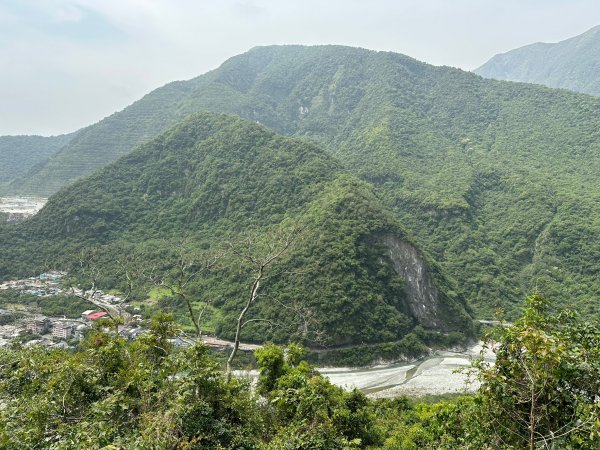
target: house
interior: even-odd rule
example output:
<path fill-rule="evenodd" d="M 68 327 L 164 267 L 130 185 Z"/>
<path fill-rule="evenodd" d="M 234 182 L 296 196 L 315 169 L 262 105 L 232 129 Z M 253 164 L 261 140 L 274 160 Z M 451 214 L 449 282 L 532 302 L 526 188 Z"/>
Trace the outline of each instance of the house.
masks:
<path fill-rule="evenodd" d="M 57 281 L 59 280 L 66 275 L 66 272 L 54 271 L 48 271 L 50 272 L 43 273 L 39 275 L 39 279 L 45 281 Z"/>
<path fill-rule="evenodd" d="M 58 339 L 63 339 L 65 340 L 71 337 L 73 333 L 73 324 L 69 322 L 62 321 L 58 321 L 54 323 L 52 331 L 52 336 Z"/>
<path fill-rule="evenodd" d="M 42 334 L 46 331 L 48 323 L 48 318 L 35 318 L 27 320 L 26 325 L 26 330 L 34 334 Z"/>

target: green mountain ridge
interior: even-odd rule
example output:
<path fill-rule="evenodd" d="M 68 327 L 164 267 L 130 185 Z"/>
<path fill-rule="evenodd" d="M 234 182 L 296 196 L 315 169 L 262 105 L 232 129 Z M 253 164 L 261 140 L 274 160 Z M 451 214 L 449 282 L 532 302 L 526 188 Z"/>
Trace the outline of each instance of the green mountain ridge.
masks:
<path fill-rule="evenodd" d="M 154 91 L 125 110 L 81 132 L 76 141 L 65 148 L 28 183 L 46 184 L 53 164 L 70 173 L 59 180 L 72 179 L 83 175 L 72 167 L 72 161 L 96 160 L 90 172 L 193 112 L 203 110 L 232 113 L 259 122 L 277 132 L 315 142 L 343 163 L 343 167 L 374 186 L 376 194 L 416 240 L 416 244 L 437 260 L 444 275 L 459 282 L 458 293 L 468 299 L 479 317 L 491 319 L 497 306 L 514 315 L 521 297 L 537 288 L 560 305 L 573 304 L 593 317 L 598 317 L 600 250 L 592 244 L 600 240 L 600 211 L 597 175 L 600 171 L 600 100 L 593 97 L 534 85 L 488 80 L 461 70 L 427 65 L 403 55 L 337 46 L 262 46 L 226 61 L 220 68 L 186 82 L 176 82 Z"/>
<path fill-rule="evenodd" d="M 249 230 L 267 240 L 282 223 L 293 224 L 304 230 L 302 239 L 282 258 L 280 271 L 296 274 L 265 281 L 264 300 L 259 301 L 248 318 L 262 320 L 245 330 L 244 339 L 259 342 L 270 340 L 286 342 L 294 335 L 295 311 L 301 310 L 320 319 L 314 325 L 325 332 L 327 345 L 397 342 L 404 338 L 418 326 L 437 332 L 461 332 L 463 341 L 472 331 L 471 320 L 460 297 L 451 290 L 452 285 L 422 251 L 416 249 L 391 213 L 380 203 L 369 185 L 345 173 L 341 165 L 313 144 L 277 135 L 262 126 L 231 116 L 203 113 L 188 119 L 139 149 L 54 195 L 38 215 L 17 227 L 7 228 L 0 243 L 10 257 L 0 262 L 0 276 L 28 273 L 48 260 L 61 267 L 76 267 L 78 250 L 88 245 L 101 245 L 101 268 L 106 275 L 124 254 L 141 254 L 145 267 L 156 267 L 159 274 L 173 270 L 172 248 L 185 236 L 190 242 L 188 250 L 215 247 L 228 240 L 235 242 Z M 233 337 L 236 317 L 245 298 L 250 274 L 234 260 L 226 259 L 218 270 L 199 279 L 192 289 L 195 301 L 214 301 L 216 330 L 220 336 Z M 105 282 L 117 286 L 119 281 L 107 274 Z M 416 266 L 405 273 L 396 267 Z M 273 328 L 263 323 L 265 319 L 280 326 Z M 397 247 L 390 253 L 390 241 Z M 20 260 L 20 267 L 9 263 Z"/>
<path fill-rule="evenodd" d="M 478 68 L 474 72 L 486 78 L 541 84 L 551 87 L 567 89 L 596 96 L 600 95 L 600 26 L 596 26 L 582 34 L 556 43 L 537 43 L 518 48 L 495 56 Z"/>
<path fill-rule="evenodd" d="M 2 186 L 7 185 L 16 178 L 26 175 L 28 171 L 41 167 L 47 160 L 73 139 L 75 133 L 70 134 L 48 137 L 30 135 L 14 136 L 0 136 L 0 195 L 2 192 Z"/>

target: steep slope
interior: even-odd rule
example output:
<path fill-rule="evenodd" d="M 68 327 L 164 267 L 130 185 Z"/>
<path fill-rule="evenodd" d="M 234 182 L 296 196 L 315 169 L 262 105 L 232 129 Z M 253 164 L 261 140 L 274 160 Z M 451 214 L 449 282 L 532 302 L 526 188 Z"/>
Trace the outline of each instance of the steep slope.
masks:
<path fill-rule="evenodd" d="M 93 125 L 79 130 L 76 137 L 44 164 L 22 177 L 18 178 L 11 183 L 6 191 L 11 194 L 32 194 L 46 197 L 63 187 L 71 184 L 81 177 L 92 173 L 131 151 L 140 144 L 153 138 L 186 117 L 168 106 L 173 106 L 183 93 L 176 88 L 176 83 L 157 90 L 120 112 L 112 115 Z"/>
<path fill-rule="evenodd" d="M 379 203 L 369 185 L 343 173 L 341 165 L 314 145 L 279 136 L 259 125 L 230 116 L 202 113 L 189 119 L 102 170 L 53 196 L 43 210 L 31 220 L 0 235 L 0 244 L 5 250 L 0 261 L 0 275 L 23 273 L 41 266 L 49 259 L 65 268 L 75 265 L 78 250 L 89 244 L 100 245 L 100 268 L 109 275 L 123 255 L 142 255 L 147 272 L 153 266 L 158 273 L 170 271 L 176 262 L 172 249 L 187 235 L 190 250 L 217 246 L 225 240 L 237 242 L 250 228 L 261 240 L 272 235 L 285 222 L 305 229 L 302 238 L 282 260 L 278 271 L 294 274 L 266 280 L 262 299 L 249 317 L 279 324 L 274 328 L 258 321 L 245 331 L 245 338 L 261 342 L 271 339 L 282 341 L 299 332 L 294 321 L 300 310 L 316 319 L 310 324 L 324 332 L 329 345 L 396 342 L 410 334 L 417 325 L 438 332 L 462 332 L 462 339 L 470 333 L 472 325 L 462 300 L 450 290 L 452 286 L 422 252 L 408 238 L 391 214 Z M 223 260 L 219 270 L 198 280 L 191 295 L 199 299 L 214 299 L 214 325 L 220 335 L 231 338 L 237 315 L 245 298 L 251 274 L 235 258 Z M 105 283 L 117 283 L 106 275 Z"/>
<path fill-rule="evenodd" d="M 190 81 L 174 83 L 153 92 L 129 108 L 87 129 L 34 177 L 23 183 L 51 183 L 51 166 L 70 173 L 63 181 L 82 174 L 73 168 L 73 161 L 96 160 L 86 171 L 105 163 L 187 114 L 202 109 L 231 112 L 266 125 L 275 131 L 315 141 L 357 176 L 373 184 L 387 207 L 392 208 L 420 245 L 439 262 L 444 275 L 460 281 L 460 293 L 468 298 L 480 316 L 492 317 L 496 306 L 513 312 L 523 296 L 536 286 L 555 301 L 574 304 L 590 314 L 600 314 L 598 306 L 600 261 L 594 242 L 600 241 L 600 188 L 596 180 L 600 169 L 600 100 L 589 96 L 532 85 L 487 80 L 462 70 L 426 65 L 403 55 L 335 46 L 279 46 L 258 48 L 226 61 L 220 68 Z M 577 246 L 561 245 L 568 241 L 578 242 Z"/>
<path fill-rule="evenodd" d="M 562 88 L 598 96 L 600 92 L 600 25 L 578 36 L 555 43 L 537 43 L 525 46 L 493 57 L 474 72 L 486 78 L 542 84 L 551 87 Z"/>
<path fill-rule="evenodd" d="M 24 175 L 36 166 L 41 166 L 50 157 L 71 141 L 75 134 L 71 134 L 51 137 L 33 136 L 0 136 L 0 194 L 2 190 L 2 186 L 16 178 Z"/>

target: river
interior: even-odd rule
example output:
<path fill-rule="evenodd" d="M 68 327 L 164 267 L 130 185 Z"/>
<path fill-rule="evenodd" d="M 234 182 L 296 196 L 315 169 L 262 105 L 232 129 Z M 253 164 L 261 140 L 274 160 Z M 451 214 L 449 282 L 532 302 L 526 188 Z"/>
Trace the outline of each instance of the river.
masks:
<path fill-rule="evenodd" d="M 387 397 L 437 395 L 451 393 L 473 392 L 479 386 L 476 382 L 468 383 L 468 376 L 463 372 L 456 372 L 457 369 L 468 367 L 473 359 L 479 357 L 482 349 L 482 343 L 480 342 L 464 351 L 457 352 L 447 351 L 437 351 L 429 356 L 410 364 L 400 364 L 361 369 L 347 368 L 320 368 L 319 372 L 330 379 L 332 383 L 346 389 L 357 388 L 372 397 Z M 487 352 L 484 357 L 488 361 L 493 362 L 493 354 Z"/>
<path fill-rule="evenodd" d="M 435 395 L 473 392 L 479 387 L 478 383 L 469 381 L 466 372 L 457 372 L 457 369 L 468 367 L 473 359 L 478 358 L 481 354 L 483 343 L 479 342 L 463 351 L 436 351 L 431 355 L 409 364 L 398 364 L 368 368 L 324 367 L 316 369 L 334 384 L 348 390 L 357 388 L 372 398 L 390 398 L 402 396 L 419 397 L 427 395 Z M 237 371 L 236 375 L 256 379 L 259 373 L 255 370 L 249 371 Z M 485 352 L 484 359 L 489 362 L 494 362 L 492 352 Z"/>

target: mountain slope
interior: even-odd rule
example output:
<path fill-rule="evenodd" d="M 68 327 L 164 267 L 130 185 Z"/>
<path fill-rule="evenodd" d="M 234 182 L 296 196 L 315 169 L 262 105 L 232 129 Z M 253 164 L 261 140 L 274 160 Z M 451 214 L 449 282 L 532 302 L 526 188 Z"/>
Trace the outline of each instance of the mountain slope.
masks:
<path fill-rule="evenodd" d="M 7 183 L 16 178 L 24 175 L 36 166 L 41 166 L 46 160 L 57 152 L 64 146 L 74 137 L 75 133 L 71 134 L 51 137 L 33 136 L 0 136 L 0 192 L 2 185 Z"/>
<path fill-rule="evenodd" d="M 537 43 L 529 45 L 501 54 L 496 55 L 473 72 L 486 78 L 542 84 L 551 87 L 562 88 L 598 96 L 600 92 L 600 25 L 578 36 L 556 43 Z"/>
<path fill-rule="evenodd" d="M 7 250 L 0 261 L 0 274 L 31 270 L 50 259 L 64 267 L 74 267 L 78 251 L 89 244 L 100 245 L 102 271 L 108 274 L 125 254 L 143 255 L 144 265 L 165 273 L 174 269 L 173 248 L 186 236 L 190 243 L 188 250 L 219 246 L 225 239 L 236 243 L 250 228 L 261 240 L 273 235 L 283 222 L 304 228 L 303 237 L 282 260 L 278 270 L 295 275 L 264 280 L 263 298 L 248 318 L 269 319 L 277 328 L 258 321 L 245 331 L 245 339 L 263 342 L 270 339 L 285 341 L 294 335 L 295 311 L 311 314 L 331 345 L 394 342 L 406 337 L 417 325 L 436 332 L 463 332 L 463 337 L 471 332 L 471 322 L 461 298 L 452 292 L 452 285 L 409 239 L 393 216 L 380 204 L 369 185 L 343 173 L 341 165 L 314 145 L 279 136 L 259 125 L 230 116 L 203 113 L 190 118 L 116 162 L 54 195 L 36 217 L 0 236 L 0 244 Z M 193 288 L 194 299 L 214 299 L 215 327 L 221 336 L 233 337 L 235 321 L 246 295 L 251 274 L 235 259 L 224 259 L 218 271 L 200 279 Z M 117 283 L 108 276 L 105 283 Z M 21 268 L 10 261 L 21 261 Z"/>
<path fill-rule="evenodd" d="M 417 243 L 439 262 L 444 275 L 460 281 L 460 293 L 467 297 L 480 316 L 491 318 L 497 306 L 516 314 L 521 298 L 536 287 L 558 302 L 574 304 L 587 313 L 598 316 L 600 258 L 594 242 L 600 241 L 600 188 L 596 180 L 600 169 L 600 100 L 589 96 L 532 85 L 487 80 L 462 70 L 426 65 L 403 55 L 336 46 L 279 46 L 257 48 L 226 61 L 220 68 L 189 81 L 173 83 L 151 93 L 127 109 L 81 132 L 77 140 L 57 154 L 35 177 L 22 180 L 24 185 L 51 186 L 81 175 L 72 162 L 94 160 L 89 171 L 128 151 L 140 142 L 188 114 L 202 109 L 230 112 L 261 123 L 278 132 L 317 142 L 355 175 L 373 184 L 378 195 L 417 239 Z M 51 178 L 54 168 L 60 168 L 61 178 Z M 571 247 L 561 242 L 578 242 Z"/>

